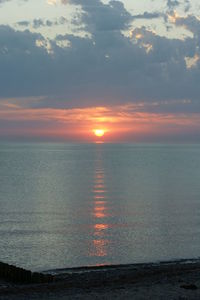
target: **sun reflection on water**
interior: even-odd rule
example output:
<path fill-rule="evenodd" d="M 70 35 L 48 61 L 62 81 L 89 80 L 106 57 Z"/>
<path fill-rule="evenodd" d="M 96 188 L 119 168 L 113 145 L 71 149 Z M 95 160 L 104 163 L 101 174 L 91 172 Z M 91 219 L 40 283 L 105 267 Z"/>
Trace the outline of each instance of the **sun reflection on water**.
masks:
<path fill-rule="evenodd" d="M 94 173 L 93 196 L 93 210 L 92 208 L 93 224 L 92 226 L 93 230 L 92 235 L 92 240 L 90 250 L 90 256 L 97 257 L 106 257 L 108 254 L 109 239 L 108 238 L 108 230 L 109 226 L 106 221 L 106 219 L 110 214 L 106 194 L 107 192 L 105 176 L 105 172 L 101 157 L 102 153 L 100 147 L 97 150 L 97 156 L 95 168 Z"/>

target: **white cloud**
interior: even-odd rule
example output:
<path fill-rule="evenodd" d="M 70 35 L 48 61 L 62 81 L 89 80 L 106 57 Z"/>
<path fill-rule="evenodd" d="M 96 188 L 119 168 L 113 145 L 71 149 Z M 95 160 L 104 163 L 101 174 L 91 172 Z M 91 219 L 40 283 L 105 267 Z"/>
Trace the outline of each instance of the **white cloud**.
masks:
<path fill-rule="evenodd" d="M 56 5 L 58 2 L 58 0 L 47 0 L 47 4 L 52 5 Z"/>
<path fill-rule="evenodd" d="M 197 54 L 196 54 L 192 57 L 185 57 L 185 61 L 186 63 L 187 69 L 190 69 L 196 67 L 198 62 L 200 61 L 200 56 Z"/>

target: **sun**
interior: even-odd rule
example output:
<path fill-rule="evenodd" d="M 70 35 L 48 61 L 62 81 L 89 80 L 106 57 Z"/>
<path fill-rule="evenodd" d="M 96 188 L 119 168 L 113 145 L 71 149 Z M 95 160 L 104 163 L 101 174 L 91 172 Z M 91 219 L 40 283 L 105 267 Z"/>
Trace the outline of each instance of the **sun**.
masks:
<path fill-rule="evenodd" d="M 98 137 L 102 137 L 105 133 L 105 130 L 101 129 L 95 129 L 93 130 L 94 134 Z"/>

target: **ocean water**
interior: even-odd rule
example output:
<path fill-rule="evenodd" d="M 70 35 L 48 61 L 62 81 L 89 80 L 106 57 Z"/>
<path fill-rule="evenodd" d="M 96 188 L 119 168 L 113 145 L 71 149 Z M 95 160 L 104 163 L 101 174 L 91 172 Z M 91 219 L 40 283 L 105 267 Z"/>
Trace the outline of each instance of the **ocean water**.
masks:
<path fill-rule="evenodd" d="M 34 270 L 40 270 L 91 265 L 135 263 L 142 262 L 153 262 L 184 258 L 196 258 L 200 256 L 200 145 L 152 145 L 116 144 L 61 144 L 39 143 L 0 143 L 0 260 Z"/>

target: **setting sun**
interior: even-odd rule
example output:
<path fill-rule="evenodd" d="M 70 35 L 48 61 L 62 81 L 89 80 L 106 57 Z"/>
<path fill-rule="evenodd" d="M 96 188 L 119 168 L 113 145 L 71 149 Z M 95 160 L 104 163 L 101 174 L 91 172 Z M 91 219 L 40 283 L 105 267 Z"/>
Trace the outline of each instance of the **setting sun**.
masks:
<path fill-rule="evenodd" d="M 95 129 L 93 130 L 94 134 L 98 137 L 102 137 L 105 133 L 105 130 L 101 129 Z"/>

